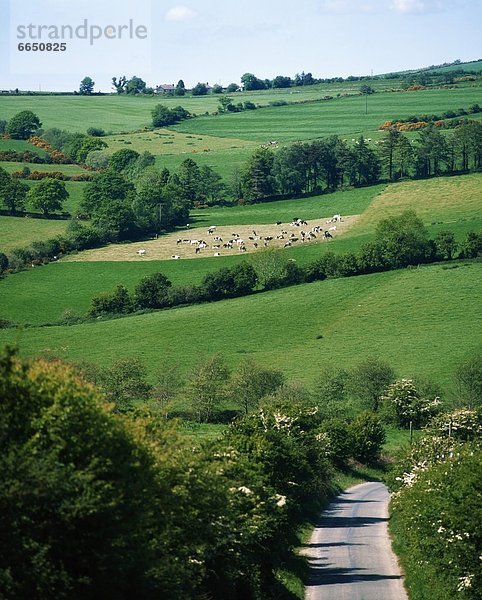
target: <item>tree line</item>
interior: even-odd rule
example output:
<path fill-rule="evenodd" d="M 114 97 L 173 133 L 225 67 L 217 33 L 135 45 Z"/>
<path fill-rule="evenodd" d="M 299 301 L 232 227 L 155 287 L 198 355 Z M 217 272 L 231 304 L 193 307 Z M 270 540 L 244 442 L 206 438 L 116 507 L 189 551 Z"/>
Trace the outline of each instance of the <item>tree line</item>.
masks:
<path fill-rule="evenodd" d="M 355 186 L 376 184 L 384 178 L 394 181 L 406 177 L 419 178 L 478 170 L 482 167 L 482 122 L 472 121 L 457 127 L 450 135 L 444 136 L 432 122 L 419 131 L 416 139 L 411 140 L 395 127 L 390 127 L 381 141 L 374 146 L 362 136 L 352 145 L 336 136 L 310 142 L 298 143 L 276 150 L 261 148 L 255 151 L 241 170 L 237 172 L 233 189 L 238 197 L 252 202 L 283 195 L 296 195 L 333 190 L 347 185 Z"/>

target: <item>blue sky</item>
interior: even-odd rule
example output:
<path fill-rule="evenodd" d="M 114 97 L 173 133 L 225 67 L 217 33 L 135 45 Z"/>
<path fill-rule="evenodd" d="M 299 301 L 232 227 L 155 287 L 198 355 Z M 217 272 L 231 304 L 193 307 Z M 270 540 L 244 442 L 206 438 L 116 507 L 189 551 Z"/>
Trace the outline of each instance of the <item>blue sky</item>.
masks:
<path fill-rule="evenodd" d="M 482 22 L 482 0 L 297 0 L 178 0 L 75 0 L 0 0 L 0 89 L 74 90 L 84 76 L 89 75 L 96 81 L 96 89 L 109 92 L 111 76 L 138 75 L 151 85 L 176 82 L 181 78 L 190 86 L 200 81 L 227 84 L 240 78 L 243 73 L 251 72 L 262 78 L 311 71 L 315 77 L 344 76 L 386 72 L 425 66 L 455 59 L 470 60 L 482 57 L 480 26 Z M 33 40 L 18 39 L 18 25 L 78 26 L 85 21 L 97 27 L 113 26 L 115 36 L 119 26 L 129 23 L 147 28 L 147 39 L 99 39 L 90 44 L 88 40 L 68 39 L 65 54 L 18 52 L 17 43 Z M 45 28 L 40 41 L 49 42 Z"/>

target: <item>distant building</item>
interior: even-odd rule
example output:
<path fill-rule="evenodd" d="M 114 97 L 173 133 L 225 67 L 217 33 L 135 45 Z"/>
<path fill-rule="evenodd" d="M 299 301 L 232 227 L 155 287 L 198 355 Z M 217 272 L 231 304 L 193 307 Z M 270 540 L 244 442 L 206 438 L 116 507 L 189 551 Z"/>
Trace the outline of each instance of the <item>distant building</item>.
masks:
<path fill-rule="evenodd" d="M 161 84 L 155 88 L 155 93 L 160 94 L 174 94 L 177 87 L 173 84 Z"/>

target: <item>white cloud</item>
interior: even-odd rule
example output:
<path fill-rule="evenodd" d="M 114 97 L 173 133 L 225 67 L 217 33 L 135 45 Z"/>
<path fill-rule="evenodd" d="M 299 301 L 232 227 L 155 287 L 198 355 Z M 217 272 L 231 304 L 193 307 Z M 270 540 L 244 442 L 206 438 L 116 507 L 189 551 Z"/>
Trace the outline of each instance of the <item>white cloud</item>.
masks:
<path fill-rule="evenodd" d="M 176 22 L 190 20 L 196 17 L 197 13 L 188 7 L 181 5 L 170 8 L 167 12 L 165 16 L 166 21 Z"/>

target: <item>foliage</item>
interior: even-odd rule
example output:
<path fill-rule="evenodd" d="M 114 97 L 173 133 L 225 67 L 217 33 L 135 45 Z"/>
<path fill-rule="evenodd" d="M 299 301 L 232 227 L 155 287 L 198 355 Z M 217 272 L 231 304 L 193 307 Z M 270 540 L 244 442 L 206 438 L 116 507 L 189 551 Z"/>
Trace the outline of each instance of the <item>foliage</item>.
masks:
<path fill-rule="evenodd" d="M 150 450 L 140 440 L 134 430 L 112 416 L 106 409 L 98 392 L 80 380 L 72 369 L 60 363 L 40 361 L 22 364 L 9 353 L 4 353 L 0 361 L 0 381 L 2 408 L 0 412 L 0 441 L 2 448 L 0 459 L 0 524 L 2 532 L 0 543 L 0 595 L 12 598 L 79 598 L 89 596 L 128 597 L 132 590 L 144 597 L 160 585 L 147 574 L 158 562 L 159 553 L 150 543 L 157 527 L 153 518 L 160 489 Z"/>
<path fill-rule="evenodd" d="M 251 264 L 244 262 L 233 267 L 226 267 L 206 275 L 201 284 L 202 289 L 206 298 L 212 300 L 218 300 L 226 298 L 232 298 L 240 296 L 244 296 L 252 293 L 257 283 L 257 276 L 255 270 Z"/>
<path fill-rule="evenodd" d="M 454 376 L 457 387 L 457 394 L 459 402 L 468 407 L 480 407 L 482 404 L 482 354 L 478 352 L 469 357 L 456 367 Z"/>
<path fill-rule="evenodd" d="M 418 460 L 399 477 L 400 489 L 393 495 L 391 525 L 411 579 L 416 583 L 421 597 L 428 597 L 440 600 L 455 597 L 471 599 L 479 598 L 482 583 L 480 567 L 480 546 L 482 539 L 480 512 L 480 498 L 482 491 L 479 474 L 482 466 L 482 454 L 479 441 L 462 443 L 449 439 L 429 436 L 423 440 L 416 452 Z M 435 456 L 430 450 L 429 439 L 437 443 L 440 449 Z M 446 440 L 443 451 L 441 440 Z"/>
<path fill-rule="evenodd" d="M 126 314 L 132 311 L 132 300 L 127 289 L 123 285 L 118 285 L 113 292 L 105 292 L 93 297 L 91 301 L 91 305 L 88 316 L 93 317 L 97 317 L 115 314 Z"/>
<path fill-rule="evenodd" d="M 428 240 L 428 233 L 421 219 L 410 209 L 397 216 L 389 217 L 380 221 L 376 227 L 376 237 L 375 242 L 380 250 L 384 262 L 391 268 L 398 268 L 427 262 L 433 257 L 433 249 Z"/>
<path fill-rule="evenodd" d="M 18 113 L 12 117 L 8 123 L 6 130 L 7 134 L 9 134 L 11 138 L 19 140 L 26 140 L 36 133 L 40 128 L 42 124 L 41 123 L 38 116 L 31 111 L 26 110 Z"/>
<path fill-rule="evenodd" d="M 188 380 L 186 388 L 186 394 L 190 400 L 199 422 L 210 422 L 221 405 L 224 398 L 225 388 L 229 373 L 228 369 L 221 355 L 215 355 L 200 360 L 193 370 Z"/>
<path fill-rule="evenodd" d="M 411 427 L 418 429 L 427 424 L 434 415 L 439 411 L 440 401 L 438 397 L 432 399 L 424 397 L 416 387 L 413 380 L 405 379 L 401 379 L 388 386 L 386 392 L 380 399 L 383 406 L 383 411 L 387 418 L 395 422 L 398 427 L 405 428 Z"/>
<path fill-rule="evenodd" d="M 482 234 L 475 232 L 469 232 L 466 237 L 461 247 L 460 258 L 476 258 L 482 255 Z"/>
<path fill-rule="evenodd" d="M 25 204 L 25 200 L 29 187 L 24 183 L 10 176 L 5 170 L 0 167 L 0 198 L 3 202 L 3 204 L 9 211 L 12 215 L 19 211 L 23 210 Z"/>
<path fill-rule="evenodd" d="M 350 430 L 353 442 L 352 456 L 360 462 L 370 464 L 376 462 L 380 457 L 382 447 L 385 441 L 385 431 L 379 417 L 374 413 L 367 411 L 358 415 L 350 425 Z"/>
<path fill-rule="evenodd" d="M 90 77 L 86 76 L 80 83 L 79 92 L 82 95 L 90 95 L 93 93 L 94 89 L 95 82 Z"/>
<path fill-rule="evenodd" d="M 261 399 L 275 392 L 284 383 L 284 376 L 281 371 L 273 369 L 263 369 L 252 360 L 247 359 L 239 363 L 236 369 L 232 372 L 229 384 L 229 393 L 239 407 L 247 414 L 252 410 L 257 408 Z"/>
<path fill-rule="evenodd" d="M 378 412 L 380 399 L 384 391 L 395 378 L 395 373 L 392 367 L 384 360 L 377 358 L 367 358 L 356 365 L 350 372 L 347 383 L 347 392 L 360 401 L 362 406 L 371 411 Z"/>
<path fill-rule="evenodd" d="M 49 177 L 42 180 L 29 190 L 26 196 L 26 200 L 33 208 L 41 210 L 46 218 L 51 213 L 55 211 L 62 210 L 64 201 L 70 196 L 66 189 L 64 182 Z"/>
<path fill-rule="evenodd" d="M 159 104 L 154 107 L 151 113 L 152 115 L 152 123 L 153 127 L 166 127 L 180 122 L 184 120 L 189 119 L 192 115 L 186 110 L 180 106 L 171 109 L 165 105 Z"/>
<path fill-rule="evenodd" d="M 154 273 L 143 278 L 136 287 L 134 295 L 134 303 L 141 308 L 150 308 L 152 309 L 161 308 L 169 304 L 169 297 L 168 293 L 169 289 L 172 285 L 168 278 L 161 273 Z"/>

